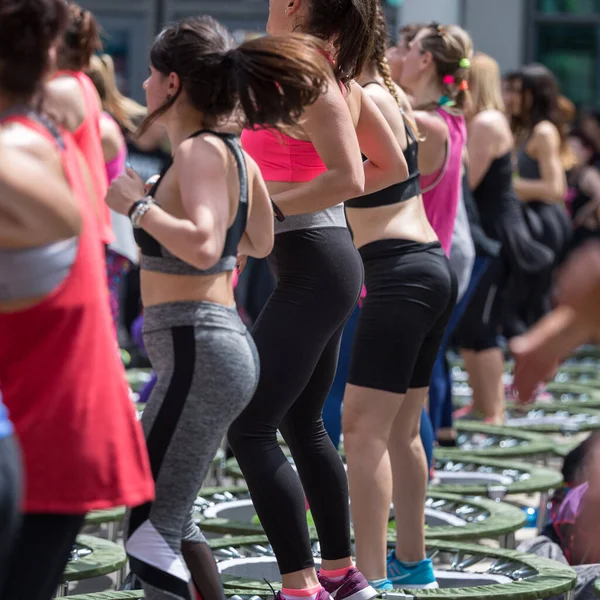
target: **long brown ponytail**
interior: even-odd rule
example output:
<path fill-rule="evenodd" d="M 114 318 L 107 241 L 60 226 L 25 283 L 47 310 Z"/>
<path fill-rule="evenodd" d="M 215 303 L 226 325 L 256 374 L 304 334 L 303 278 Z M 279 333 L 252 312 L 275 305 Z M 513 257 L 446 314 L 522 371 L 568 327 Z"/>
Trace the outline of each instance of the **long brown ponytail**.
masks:
<path fill-rule="evenodd" d="M 158 118 L 164 114 L 174 105 L 181 93 L 185 91 L 189 101 L 203 116 L 203 127 L 214 127 L 231 116 L 237 108 L 242 108 L 247 126 L 279 128 L 296 124 L 305 108 L 316 101 L 334 79 L 332 67 L 326 56 L 325 46 L 320 40 L 308 35 L 292 34 L 281 37 L 266 36 L 247 41 L 236 47 L 227 29 L 210 16 L 203 16 L 186 19 L 165 29 L 157 38 L 152 48 L 150 60 L 153 68 L 164 75 L 176 72 L 181 82 L 178 92 L 145 120 L 141 128 L 141 134 Z"/>

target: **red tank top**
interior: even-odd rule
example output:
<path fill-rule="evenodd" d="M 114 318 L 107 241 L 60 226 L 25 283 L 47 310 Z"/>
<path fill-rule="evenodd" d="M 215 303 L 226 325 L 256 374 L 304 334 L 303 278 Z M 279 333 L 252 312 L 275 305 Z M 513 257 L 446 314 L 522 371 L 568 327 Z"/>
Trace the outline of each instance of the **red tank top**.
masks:
<path fill-rule="evenodd" d="M 0 379 L 4 403 L 8 406 L 22 449 L 26 479 L 24 510 L 29 513 L 83 514 L 91 510 L 108 508 L 122 505 L 135 506 L 153 499 L 154 488 L 143 434 L 128 394 L 123 367 L 115 350 L 114 332 L 110 315 L 103 256 L 97 224 L 78 163 L 78 151 L 71 134 L 63 132 L 65 148 L 61 152 L 63 167 L 81 208 L 82 226 L 76 260 L 66 280 L 36 306 L 17 312 L 0 314 Z M 40 124 L 25 117 L 8 117 L 5 121 L 17 121 L 53 141 L 52 135 Z"/>
<path fill-rule="evenodd" d="M 82 72 L 66 71 L 60 71 L 54 77 L 69 76 L 75 78 L 79 84 L 85 101 L 85 119 L 78 129 L 72 134 L 85 158 L 88 165 L 92 184 L 96 197 L 98 214 L 101 225 L 101 239 L 104 244 L 111 244 L 114 240 L 110 210 L 105 201 L 109 185 L 102 146 L 100 127 L 100 120 L 102 116 L 102 112 L 98 102 L 98 96 L 95 86 L 89 77 Z"/>

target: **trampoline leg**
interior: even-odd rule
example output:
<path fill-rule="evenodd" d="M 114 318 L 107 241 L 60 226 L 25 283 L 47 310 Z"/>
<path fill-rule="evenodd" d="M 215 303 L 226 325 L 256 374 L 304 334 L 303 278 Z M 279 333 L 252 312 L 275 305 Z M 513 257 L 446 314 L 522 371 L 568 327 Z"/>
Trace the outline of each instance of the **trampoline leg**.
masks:
<path fill-rule="evenodd" d="M 69 582 L 65 582 L 60 584 L 55 594 L 56 598 L 68 596 L 69 594 Z"/>
<path fill-rule="evenodd" d="M 108 524 L 108 539 L 113 542 L 117 542 L 117 523 L 115 522 L 111 522 L 109 523 Z"/>
<path fill-rule="evenodd" d="M 117 590 L 121 590 L 124 580 L 125 580 L 127 564 L 126 564 L 117 572 L 116 581 L 116 588 Z"/>
<path fill-rule="evenodd" d="M 575 600 L 575 589 L 572 589 L 564 594 L 564 599 L 567 600 Z"/>
<path fill-rule="evenodd" d="M 499 541 L 502 548 L 511 549 L 515 549 L 516 547 L 515 533 L 510 533 L 501 537 Z"/>
<path fill-rule="evenodd" d="M 538 510 L 537 521 L 537 525 L 538 533 L 542 531 L 546 524 L 549 495 L 547 491 L 540 493 L 540 505 Z"/>

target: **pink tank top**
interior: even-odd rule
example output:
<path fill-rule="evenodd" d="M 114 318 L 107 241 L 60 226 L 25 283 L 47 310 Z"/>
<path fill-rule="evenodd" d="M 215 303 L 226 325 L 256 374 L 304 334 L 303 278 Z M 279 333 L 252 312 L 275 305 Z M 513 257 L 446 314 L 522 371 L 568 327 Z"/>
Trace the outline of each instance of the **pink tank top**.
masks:
<path fill-rule="evenodd" d="M 466 141 L 466 124 L 463 116 L 452 115 L 442 108 L 438 108 L 437 112 L 444 120 L 448 127 L 449 135 L 446 160 L 439 172 L 428 175 L 422 175 L 420 179 L 425 210 L 430 223 L 437 235 L 446 254 L 449 255 L 451 247 L 453 233 L 462 181 L 462 163 L 463 153 Z"/>
<path fill-rule="evenodd" d="M 123 145 L 115 158 L 105 163 L 108 180 L 109 184 L 118 177 L 125 172 L 127 156 L 127 148 L 124 142 Z M 115 120 L 107 113 L 102 113 L 101 119 L 113 121 Z"/>

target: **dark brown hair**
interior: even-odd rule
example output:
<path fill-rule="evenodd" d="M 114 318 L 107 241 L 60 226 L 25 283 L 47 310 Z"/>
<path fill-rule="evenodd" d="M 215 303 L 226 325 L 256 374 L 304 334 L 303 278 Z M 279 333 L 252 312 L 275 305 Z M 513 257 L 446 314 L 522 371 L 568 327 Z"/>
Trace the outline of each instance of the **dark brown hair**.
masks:
<path fill-rule="evenodd" d="M 165 76 L 175 72 L 180 78 L 180 86 L 175 95 L 146 119 L 139 132 L 144 133 L 156 119 L 163 115 L 174 105 L 184 90 L 190 103 L 203 114 L 203 127 L 211 128 L 230 117 L 238 107 L 243 111 L 248 127 L 275 127 L 295 125 L 306 107 L 315 102 L 333 80 L 333 73 L 322 42 L 308 35 L 292 34 L 281 37 L 266 36 L 247 41 L 235 49 L 234 42 L 226 28 L 209 16 L 187 18 L 160 32 L 151 50 L 150 61 L 153 68 Z"/>
<path fill-rule="evenodd" d="M 83 9 L 73 2 L 69 2 L 69 18 L 67 27 L 60 50 L 58 60 L 60 68 L 75 71 L 81 71 L 88 68 L 92 55 L 96 52 L 102 50 L 102 43 L 100 35 L 100 30 L 95 18 L 91 12 Z"/>
<path fill-rule="evenodd" d="M 428 52 L 432 55 L 440 85 L 443 90 L 443 95 L 453 101 L 456 109 L 463 110 L 469 97 L 468 90 L 460 90 L 461 84 L 469 80 L 469 67 L 464 67 L 460 64 L 463 59 L 471 60 L 473 56 L 473 45 L 470 35 L 463 29 L 456 25 L 441 25 L 434 22 L 426 27 L 429 33 L 419 41 L 420 49 L 423 53 Z M 453 76 L 453 84 L 446 84 L 443 79 L 447 76 Z"/>
<path fill-rule="evenodd" d="M 376 9 L 378 0 L 309 0 L 309 15 L 308 22 L 303 25 L 303 31 L 333 44 L 335 63 L 334 70 L 337 79 L 347 85 L 352 79 L 356 77 L 369 62 L 373 52 L 373 35 L 377 18 Z"/>
<path fill-rule="evenodd" d="M 30 101 L 41 85 L 43 76 L 49 69 L 49 50 L 61 34 L 66 24 L 67 16 L 67 9 L 63 0 L 0 0 L 0 79 L 0 86 L 4 92 L 21 100 Z"/>
<path fill-rule="evenodd" d="M 559 132 L 561 144 L 561 158 L 564 166 L 569 165 L 575 160 L 567 142 L 567 124 L 560 103 L 560 94 L 558 82 L 553 73 L 543 65 L 534 63 L 522 67 L 520 71 L 522 86 L 522 95 L 521 114 L 515 119 L 517 135 L 522 138 L 527 137 L 540 122 L 548 121 L 554 125 Z M 526 98 L 531 98 L 531 105 L 526 107 Z"/>

